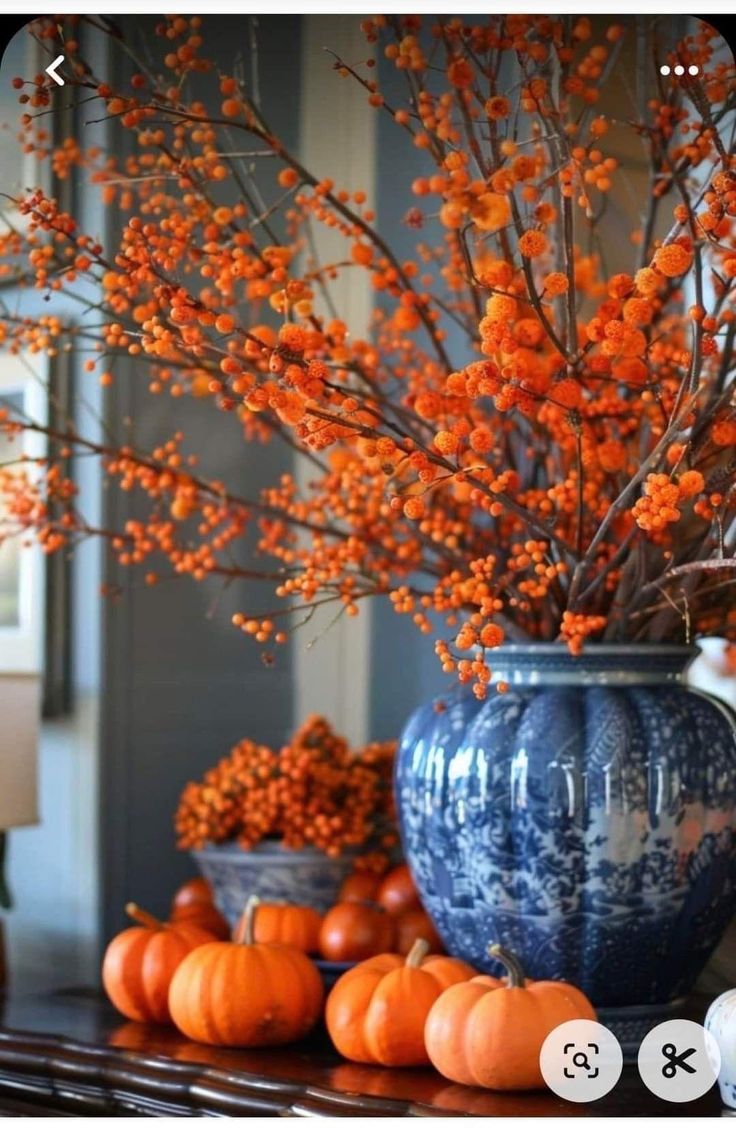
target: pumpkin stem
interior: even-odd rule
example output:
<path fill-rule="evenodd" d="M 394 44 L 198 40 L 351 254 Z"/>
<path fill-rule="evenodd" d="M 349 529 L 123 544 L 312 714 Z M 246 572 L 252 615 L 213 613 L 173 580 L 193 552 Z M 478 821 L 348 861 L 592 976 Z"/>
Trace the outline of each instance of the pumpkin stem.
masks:
<path fill-rule="evenodd" d="M 430 947 L 429 943 L 423 938 L 417 938 L 414 942 L 406 958 L 405 966 L 411 968 L 418 968 L 427 954 L 429 953 Z"/>
<path fill-rule="evenodd" d="M 159 930 L 164 928 L 165 924 L 157 918 L 141 908 L 135 902 L 128 902 L 125 907 L 125 911 L 128 916 L 141 925 L 151 929 Z"/>
<path fill-rule="evenodd" d="M 525 978 L 522 966 L 518 958 L 510 951 L 498 943 L 490 943 L 487 950 L 489 956 L 498 961 L 505 967 L 508 977 L 508 987 L 513 988 L 525 988 Z"/>
<path fill-rule="evenodd" d="M 254 932 L 256 911 L 261 901 L 257 895 L 252 895 L 249 898 L 235 932 L 234 941 L 238 944 L 253 945 L 255 940 Z"/>

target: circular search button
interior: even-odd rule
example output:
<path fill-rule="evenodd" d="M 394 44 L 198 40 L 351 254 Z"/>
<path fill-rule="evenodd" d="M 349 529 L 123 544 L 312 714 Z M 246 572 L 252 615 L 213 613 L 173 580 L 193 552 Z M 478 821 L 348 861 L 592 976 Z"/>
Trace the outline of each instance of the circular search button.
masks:
<path fill-rule="evenodd" d="M 583 1103 L 596 1101 L 606 1095 L 617 1083 L 621 1075 L 623 1064 L 623 1053 L 617 1037 L 605 1026 L 595 1021 L 581 1019 L 568 1021 L 558 1026 L 546 1037 L 540 1053 L 540 1068 L 546 1084 L 557 1095 L 569 1101 Z"/>

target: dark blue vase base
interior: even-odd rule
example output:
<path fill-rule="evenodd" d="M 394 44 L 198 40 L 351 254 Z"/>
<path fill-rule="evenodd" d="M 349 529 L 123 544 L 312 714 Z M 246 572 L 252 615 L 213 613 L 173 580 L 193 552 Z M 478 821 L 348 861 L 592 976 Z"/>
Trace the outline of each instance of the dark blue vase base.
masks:
<path fill-rule="evenodd" d="M 685 998 L 679 998 L 670 1002 L 659 1004 L 648 1004 L 636 1006 L 601 1008 L 596 1009 L 599 1022 L 611 1030 L 621 1044 L 625 1063 L 636 1063 L 640 1044 L 649 1031 L 665 1021 L 682 1018 L 684 1014 Z"/>

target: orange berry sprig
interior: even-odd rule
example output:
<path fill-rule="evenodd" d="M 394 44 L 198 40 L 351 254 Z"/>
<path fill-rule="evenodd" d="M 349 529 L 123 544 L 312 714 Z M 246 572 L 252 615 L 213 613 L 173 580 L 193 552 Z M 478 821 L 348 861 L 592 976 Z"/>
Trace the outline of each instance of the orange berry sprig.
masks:
<path fill-rule="evenodd" d="M 131 43 L 116 86 L 80 55 L 76 17 L 35 20 L 32 30 L 46 47 L 70 52 L 68 97 L 96 105 L 116 140 L 106 151 L 49 135 L 46 118 L 50 95 L 44 76 L 18 77 L 21 147 L 49 162 L 57 180 L 84 176 L 114 213 L 119 239 L 106 247 L 49 192 L 33 188 L 16 201 L 20 228 L 0 234 L 0 278 L 19 273 L 24 287 L 50 300 L 0 315 L 0 348 L 14 354 L 84 353 L 83 372 L 106 388 L 131 368 L 153 396 L 164 397 L 171 423 L 150 450 L 97 444 L 68 428 L 57 434 L 4 408 L 0 433 L 16 451 L 19 430 L 43 432 L 69 457 L 84 452 L 100 458 L 107 481 L 136 496 L 141 509 L 122 529 L 102 530 L 85 521 L 62 463 L 2 468 L 0 538 L 38 536 L 48 553 L 93 535 L 105 538 L 122 566 L 145 569 L 145 580 L 268 577 L 276 591 L 273 607 L 238 609 L 232 624 L 265 648 L 286 642 L 290 624 L 326 603 L 352 618 L 369 598 L 383 597 L 433 640 L 442 668 L 484 698 L 494 681 L 494 650 L 510 638 L 563 640 L 574 652 L 596 639 L 677 638 L 713 629 L 736 639 L 729 567 L 693 569 L 735 557 L 733 346 L 736 335 L 736 163 L 727 123 L 736 103 L 734 64 L 710 25 L 693 20 L 671 58 L 699 68 L 682 83 L 656 77 L 631 129 L 648 154 L 651 200 L 622 239 L 631 187 L 605 77 L 634 55 L 635 23 L 533 15 L 467 20 L 373 16 L 364 21 L 366 61 L 335 60 L 334 82 L 358 82 L 370 105 L 393 122 L 416 158 L 416 175 L 404 186 L 406 226 L 417 235 L 413 252 L 398 254 L 364 190 L 308 169 L 279 137 L 247 85 L 207 56 L 206 18 L 166 16 L 157 27 L 156 67 L 137 59 Z M 205 463 L 189 446 L 177 414 L 189 397 L 245 441 L 280 444 L 310 460 L 310 485 L 300 488 L 291 470 L 253 499 L 218 476 L 216 442 Z M 356 335 L 341 309 L 325 303 L 324 288 L 357 271 L 376 298 L 370 334 Z M 95 308 L 73 326 L 56 314 L 53 298 L 82 284 L 96 289 Z M 329 229 L 341 249 L 329 262 L 305 253 L 313 227 Z M 305 786 L 299 761 L 289 790 L 282 780 L 268 802 L 278 809 Z M 387 67 L 409 76 L 409 98 L 384 90 Z M 241 825 L 244 842 L 261 833 L 255 812 Z M 302 750 L 317 782 L 330 776 Z M 326 834 L 309 821 L 294 838 Z M 616 242 L 616 269 L 600 253 Z M 245 538 L 258 557 L 243 564 Z M 514 73 L 504 90 L 493 76 Z M 679 577 L 690 569 L 686 597 Z"/>

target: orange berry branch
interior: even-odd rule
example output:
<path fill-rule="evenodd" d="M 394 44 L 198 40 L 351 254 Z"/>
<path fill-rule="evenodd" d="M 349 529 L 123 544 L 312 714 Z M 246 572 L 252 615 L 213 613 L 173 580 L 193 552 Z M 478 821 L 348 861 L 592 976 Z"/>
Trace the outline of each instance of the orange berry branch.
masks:
<path fill-rule="evenodd" d="M 493 680 L 492 651 L 506 639 L 561 639 L 576 653 L 587 640 L 683 640 L 698 632 L 736 638 L 736 412 L 732 389 L 736 281 L 736 171 L 730 118 L 736 108 L 734 60 L 714 29 L 701 21 L 669 51 L 658 37 L 668 29 L 646 17 L 643 38 L 630 17 L 605 27 L 583 17 L 493 16 L 468 25 L 458 18 L 372 17 L 364 22 L 366 58 L 348 63 L 333 56 L 334 81 L 358 82 L 376 111 L 389 116 L 425 169 L 407 187 L 406 227 L 418 236 L 410 258 L 398 252 L 360 187 L 339 185 L 307 168 L 273 131 L 252 88 L 208 56 L 206 18 L 170 16 L 159 25 L 160 57 L 145 64 L 103 17 L 39 18 L 32 33 L 54 56 L 62 46 L 74 65 L 68 91 L 114 139 L 105 152 L 77 137 L 54 143 L 45 124 L 51 97 L 48 76 L 18 77 L 21 148 L 50 163 L 57 182 L 83 175 L 112 210 L 119 236 L 106 247 L 51 195 L 36 188 L 12 203 L 23 221 L 0 236 L 0 275 L 50 297 L 49 314 L 0 307 L 0 348 L 19 354 L 79 354 L 90 380 L 138 379 L 170 402 L 171 430 L 153 451 L 118 442 L 92 443 L 73 426 L 53 430 L 0 403 L 0 428 L 10 439 L 29 429 L 53 439 L 53 457 L 0 464 L 0 537 L 36 535 L 47 552 L 71 549 L 82 537 L 103 536 L 122 565 L 142 568 L 149 585 L 171 577 L 268 578 L 275 584 L 276 608 L 235 613 L 234 626 L 264 645 L 285 643 L 292 620 L 327 602 L 351 617 L 367 597 L 383 596 L 435 641 L 440 664 L 483 697 Z M 253 499 L 203 473 L 177 422 L 177 404 L 192 396 L 206 402 L 250 443 L 283 443 L 314 472 L 306 489 L 289 473 Z M 85 522 L 65 461 L 82 451 L 100 459 L 108 480 L 149 500 L 147 516 L 112 531 Z M 364 273 L 377 299 L 370 333 L 360 338 L 340 315 L 338 282 L 350 272 Z M 601 110 L 607 81 L 645 43 L 650 46 L 637 63 L 638 104 L 625 121 Z M 118 88 L 96 73 L 78 43 L 92 34 L 106 36 L 126 60 Z M 631 153 L 644 154 L 650 190 L 627 231 L 620 217 L 631 212 Z M 345 248 L 334 262 L 319 262 L 313 235 L 319 226 L 338 234 Z M 78 297 L 85 307 L 73 325 L 54 314 L 54 293 Z M 405 97 L 380 89 L 379 56 L 405 81 Z M 252 529 L 257 531 L 257 558 L 242 564 L 236 553 Z M 658 63 L 684 64 L 684 79 L 661 78 Z M 629 269 L 608 269 L 612 239 L 618 261 L 628 242 Z"/>
<path fill-rule="evenodd" d="M 183 791 L 174 820 L 180 849 L 201 848 L 206 844 L 234 840 L 248 850 L 267 837 L 278 837 L 286 848 L 299 849 L 309 845 L 336 857 L 346 848 L 374 847 L 361 866 L 376 867 L 397 839 L 393 803 L 392 776 L 395 742 L 376 742 L 358 750 L 350 750 L 344 739 L 335 734 L 324 719 L 312 714 L 283 749 L 278 752 L 244 739 L 199 782 L 190 782 Z"/>

